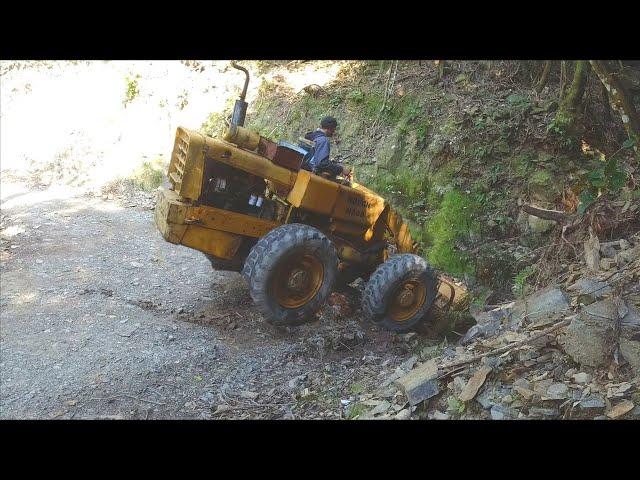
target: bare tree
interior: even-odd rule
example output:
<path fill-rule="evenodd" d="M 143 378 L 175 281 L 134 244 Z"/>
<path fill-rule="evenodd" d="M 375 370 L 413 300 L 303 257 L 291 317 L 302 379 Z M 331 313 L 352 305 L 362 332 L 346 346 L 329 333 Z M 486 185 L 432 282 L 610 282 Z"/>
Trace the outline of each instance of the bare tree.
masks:
<path fill-rule="evenodd" d="M 634 141 L 634 151 L 640 160 L 639 145 L 640 147 L 640 118 L 624 86 L 607 64 L 606 62 L 597 60 L 591 60 L 590 64 L 607 91 L 610 105 L 613 110 L 620 114 L 625 129 L 630 140 Z"/>
<path fill-rule="evenodd" d="M 589 71 L 589 62 L 581 60 L 575 62 L 575 67 L 573 77 L 571 84 L 561 100 L 554 122 L 557 128 L 570 134 L 574 133 L 576 123 L 579 110 L 584 94 Z"/>
<path fill-rule="evenodd" d="M 544 64 L 541 76 L 536 85 L 535 89 L 537 93 L 541 93 L 548 81 L 551 68 L 551 61 L 547 60 Z"/>

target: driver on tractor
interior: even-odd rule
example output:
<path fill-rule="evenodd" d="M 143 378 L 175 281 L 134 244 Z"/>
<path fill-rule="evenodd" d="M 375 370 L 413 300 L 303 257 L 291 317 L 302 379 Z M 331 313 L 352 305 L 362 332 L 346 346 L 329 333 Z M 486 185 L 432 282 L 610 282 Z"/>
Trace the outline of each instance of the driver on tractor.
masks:
<path fill-rule="evenodd" d="M 320 128 L 306 134 L 304 138 L 308 141 L 315 142 L 313 146 L 304 158 L 302 168 L 317 174 L 321 174 L 327 172 L 332 178 L 341 175 L 348 178 L 351 172 L 349 168 L 330 160 L 330 138 L 334 136 L 336 130 L 338 125 L 337 121 L 334 117 L 328 116 L 321 119 Z"/>

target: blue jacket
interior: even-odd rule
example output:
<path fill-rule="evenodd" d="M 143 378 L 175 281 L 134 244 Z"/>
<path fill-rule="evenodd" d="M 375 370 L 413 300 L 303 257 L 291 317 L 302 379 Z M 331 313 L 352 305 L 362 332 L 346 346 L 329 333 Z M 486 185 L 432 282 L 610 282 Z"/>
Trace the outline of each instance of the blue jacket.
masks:
<path fill-rule="evenodd" d="M 316 130 L 305 135 L 307 139 L 315 142 L 315 145 L 313 149 L 313 156 L 310 158 L 309 163 L 310 167 L 314 170 L 320 170 L 327 165 L 330 164 L 330 142 L 325 133 L 320 130 Z"/>

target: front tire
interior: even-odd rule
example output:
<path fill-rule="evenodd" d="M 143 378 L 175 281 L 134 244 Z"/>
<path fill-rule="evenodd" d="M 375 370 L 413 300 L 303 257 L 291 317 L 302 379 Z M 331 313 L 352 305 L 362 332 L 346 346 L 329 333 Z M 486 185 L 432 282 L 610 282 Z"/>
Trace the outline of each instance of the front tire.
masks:
<path fill-rule="evenodd" d="M 260 239 L 249 254 L 242 273 L 249 283 L 251 297 L 268 322 L 278 326 L 291 325 L 298 325 L 317 312 L 327 299 L 332 290 L 337 274 L 338 257 L 330 240 L 319 230 L 304 224 L 287 224 L 276 228 Z"/>
<path fill-rule="evenodd" d="M 423 258 L 413 254 L 399 254 L 393 256 L 379 266 L 371 276 L 365 288 L 363 296 L 363 310 L 369 320 L 391 331 L 403 333 L 413 330 L 427 315 L 437 295 L 439 282 L 436 272 Z"/>

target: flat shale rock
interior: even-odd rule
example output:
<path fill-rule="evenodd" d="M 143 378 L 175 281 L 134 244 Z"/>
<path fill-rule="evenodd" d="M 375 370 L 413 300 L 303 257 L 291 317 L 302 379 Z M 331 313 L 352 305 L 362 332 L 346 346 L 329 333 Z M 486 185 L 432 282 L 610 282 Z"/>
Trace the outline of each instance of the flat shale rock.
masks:
<path fill-rule="evenodd" d="M 425 363 L 419 366 L 407 374 L 396 380 L 396 384 L 400 386 L 407 397 L 412 406 L 416 405 L 421 402 L 436 395 L 439 392 L 437 379 L 438 369 L 436 362 L 432 360 Z"/>
<path fill-rule="evenodd" d="M 492 420 L 507 420 L 512 418 L 515 416 L 513 411 L 508 407 L 498 404 L 496 404 L 491 407 L 490 413 Z"/>
<path fill-rule="evenodd" d="M 592 395 L 594 394 L 588 396 L 581 400 L 579 406 L 582 408 L 605 408 L 605 403 L 602 397 L 598 395 Z"/>
<path fill-rule="evenodd" d="M 512 327 L 522 326 L 525 323 L 531 323 L 537 325 L 545 325 L 553 322 L 559 318 L 561 314 L 570 308 L 570 299 L 563 291 L 555 287 L 548 287 L 535 293 L 521 301 L 516 302 L 513 308 L 513 312 L 511 322 Z"/>
<path fill-rule="evenodd" d="M 469 329 L 460 341 L 460 345 L 465 345 L 470 343 L 474 340 L 481 337 L 490 337 L 498 333 L 501 327 L 503 318 L 509 318 L 511 314 L 511 309 L 513 304 L 506 304 L 499 308 L 494 309 L 490 311 L 472 314 L 476 324 Z"/>
<path fill-rule="evenodd" d="M 559 415 L 559 412 L 557 408 L 532 407 L 531 407 L 529 409 L 529 417 L 536 418 L 555 417 Z"/>
<path fill-rule="evenodd" d="M 555 400 L 559 400 L 566 399 L 569 395 L 569 390 L 568 386 L 563 383 L 552 383 L 546 391 L 546 395 L 541 399 L 544 400 L 548 399 Z"/>
<path fill-rule="evenodd" d="M 630 411 L 634 408 L 634 402 L 627 400 L 625 400 L 614 406 L 606 412 L 606 416 L 612 419 L 618 418 L 624 415 Z"/>
<path fill-rule="evenodd" d="M 486 379 L 488 374 L 491 372 L 492 368 L 487 366 L 482 366 L 477 370 L 469 380 L 463 389 L 459 397 L 460 401 L 467 402 L 473 399 L 476 395 L 484 383 Z"/>
<path fill-rule="evenodd" d="M 583 296 L 589 296 L 596 300 L 600 299 L 611 293 L 614 290 L 606 283 L 590 277 L 582 277 L 567 289 Z"/>

